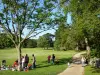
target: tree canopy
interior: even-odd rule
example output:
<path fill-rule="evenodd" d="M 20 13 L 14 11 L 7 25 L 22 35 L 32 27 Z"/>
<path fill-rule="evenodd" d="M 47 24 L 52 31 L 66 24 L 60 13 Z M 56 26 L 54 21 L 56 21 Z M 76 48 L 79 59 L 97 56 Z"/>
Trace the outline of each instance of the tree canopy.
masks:
<path fill-rule="evenodd" d="M 82 41 L 85 42 L 86 48 L 88 52 L 87 52 L 89 55 L 90 51 L 90 46 L 92 50 L 92 48 L 93 48 L 97 50 L 100 50 L 96 48 L 100 48 L 100 46 L 99 39 L 96 38 L 99 38 L 99 29 L 97 29 L 100 25 L 100 18 L 99 20 L 100 16 L 99 18 L 100 11 L 100 7 L 99 4 L 100 6 L 100 1 L 98 0 L 60 0 L 60 5 L 65 14 L 70 12 L 71 13 L 72 21 L 71 29 L 71 33 L 68 33 L 74 38 L 72 39 L 76 42 L 76 46 L 80 46 L 79 45 Z"/>
<path fill-rule="evenodd" d="M 37 41 L 37 46 L 40 47 L 44 48 L 45 50 L 45 48 L 48 49 L 49 47 L 53 47 L 53 42 L 54 44 L 53 40 L 54 36 L 55 35 L 49 33 L 45 34 L 39 37 L 39 39 Z"/>
<path fill-rule="evenodd" d="M 19 56 L 18 54 L 19 63 L 20 65 L 21 58 L 20 60 L 21 56 L 21 45 L 25 40 L 26 39 L 36 35 L 51 28 L 52 27 L 56 26 L 53 23 L 55 22 L 52 22 L 53 20 L 52 16 L 54 15 L 53 12 L 54 8 L 55 9 L 57 5 L 57 0 L 42 0 L 44 1 L 38 0 L 1 0 L 0 6 L 3 7 L 0 10 L 0 26 L 7 34 L 10 39 L 11 39 L 15 46 L 18 51 Z M 24 34 L 24 39 L 22 39 L 22 37 Z M 26 30 L 28 31 L 25 31 Z M 39 30 L 41 31 L 38 31 Z"/>

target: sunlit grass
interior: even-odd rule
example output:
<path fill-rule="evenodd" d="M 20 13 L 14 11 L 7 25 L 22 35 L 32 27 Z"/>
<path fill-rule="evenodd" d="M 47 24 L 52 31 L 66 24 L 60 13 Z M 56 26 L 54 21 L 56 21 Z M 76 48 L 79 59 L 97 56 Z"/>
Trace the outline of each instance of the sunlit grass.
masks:
<path fill-rule="evenodd" d="M 28 54 L 28 55 L 30 59 L 32 58 L 32 54 L 35 54 L 36 58 L 36 60 L 37 68 L 34 70 L 30 70 L 30 71 L 26 73 L 27 72 L 23 72 L 13 71 L 15 72 L 9 71 L 0 71 L 0 75 L 9 75 L 7 74 L 12 75 L 34 75 L 32 74 L 37 75 L 56 75 L 61 72 L 66 68 L 67 68 L 67 64 L 66 64 L 76 52 L 71 50 L 67 51 L 60 51 L 48 50 L 44 50 L 40 48 L 23 48 L 22 51 L 22 55 Z M 1 61 L 1 60 L 5 59 L 7 61 L 7 65 L 12 65 L 13 63 L 17 58 L 17 53 L 16 49 L 4 49 L 2 50 L 1 48 L 0 53 L 0 63 Z M 51 54 L 55 54 L 57 60 L 58 58 L 59 60 L 59 64 L 54 65 L 50 64 L 47 63 L 47 56 L 49 55 L 53 55 Z M 31 63 L 32 63 L 31 59 L 30 62 Z"/>
<path fill-rule="evenodd" d="M 100 75 L 100 67 L 99 69 L 94 67 L 88 66 L 86 67 L 85 68 L 85 74 L 83 75 Z"/>

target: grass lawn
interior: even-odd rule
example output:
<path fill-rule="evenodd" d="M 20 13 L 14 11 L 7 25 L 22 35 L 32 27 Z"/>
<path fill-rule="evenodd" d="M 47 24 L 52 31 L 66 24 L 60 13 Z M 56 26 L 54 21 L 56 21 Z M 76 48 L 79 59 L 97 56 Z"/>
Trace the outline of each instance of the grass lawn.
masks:
<path fill-rule="evenodd" d="M 5 71 L 0 71 L 0 75 L 56 75 L 61 72 L 66 68 L 67 68 L 67 64 L 66 64 L 76 52 L 71 50 L 67 51 L 58 51 L 48 50 L 44 50 L 40 48 L 25 48 L 23 49 L 22 50 L 22 55 L 28 54 L 30 59 L 33 58 L 32 57 L 32 53 L 33 54 L 36 56 L 36 60 L 37 68 L 33 70 L 31 70 L 27 72 L 21 71 L 23 72 L 13 71 L 9 71 L 11 70 Z M 7 61 L 7 65 L 12 65 L 13 63 L 17 58 L 17 51 L 14 49 L 1 49 L 0 52 L 0 63 L 1 61 L 1 60 L 5 59 Z M 59 64 L 54 65 L 50 64 L 47 63 L 47 56 L 49 55 L 53 55 L 51 54 L 55 54 L 57 60 L 58 58 L 59 60 Z M 31 59 L 30 62 L 30 63 L 32 62 Z"/>
<path fill-rule="evenodd" d="M 90 66 L 86 66 L 88 67 L 85 67 L 85 74 L 83 75 L 100 75 L 100 69 L 95 68 Z"/>

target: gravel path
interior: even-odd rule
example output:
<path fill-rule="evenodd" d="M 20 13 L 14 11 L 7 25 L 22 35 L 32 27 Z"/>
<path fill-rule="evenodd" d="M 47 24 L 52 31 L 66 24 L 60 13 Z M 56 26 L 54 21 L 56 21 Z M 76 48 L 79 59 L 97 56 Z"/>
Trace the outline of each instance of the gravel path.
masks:
<path fill-rule="evenodd" d="M 72 63 L 72 64 L 70 65 L 70 67 L 68 67 L 67 69 L 62 72 L 63 72 L 57 75 L 83 75 L 84 74 L 84 67 L 82 67 L 82 65 L 80 64 L 80 56 L 81 56 L 81 54 L 85 53 L 85 52 L 80 52 L 80 53 L 78 53 L 73 56 L 73 61 L 75 61 L 75 62 Z M 75 63 L 78 62 L 78 64 Z M 77 59 L 79 60 L 77 61 Z M 75 60 L 76 60 L 76 61 Z"/>

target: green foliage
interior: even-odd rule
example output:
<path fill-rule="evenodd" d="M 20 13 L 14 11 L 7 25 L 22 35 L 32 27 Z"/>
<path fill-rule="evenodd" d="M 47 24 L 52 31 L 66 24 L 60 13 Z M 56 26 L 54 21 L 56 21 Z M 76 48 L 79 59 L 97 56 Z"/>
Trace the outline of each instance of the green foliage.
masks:
<path fill-rule="evenodd" d="M 40 47 L 45 48 L 43 47 L 48 46 L 48 42 L 45 37 L 41 36 L 40 36 L 37 42 L 37 46 Z"/>
<path fill-rule="evenodd" d="M 85 69 L 84 73 L 85 71 L 84 75 L 99 75 L 100 73 L 100 69 L 98 68 L 93 67 L 89 66 L 87 66 L 86 65 Z"/>
<path fill-rule="evenodd" d="M 9 48 L 14 47 L 13 42 L 12 43 L 11 39 L 8 38 L 7 34 L 3 33 L 0 33 L 0 48 Z"/>
<path fill-rule="evenodd" d="M 56 36 L 55 40 L 55 44 L 54 45 L 56 50 L 67 50 L 74 49 L 75 48 L 75 44 L 74 39 L 73 41 L 71 34 L 72 36 L 71 31 L 71 26 L 67 25 L 65 24 L 67 23 L 62 22 L 64 23 L 60 22 L 63 24 L 60 24 L 57 31 L 56 32 L 55 38 Z"/>
<path fill-rule="evenodd" d="M 52 23 L 53 19 L 52 20 L 51 16 L 54 16 L 53 11 L 53 10 L 57 8 L 55 7 L 57 4 L 57 0 L 42 0 L 44 1 L 38 0 L 10 0 L 12 1 L 8 0 L 1 0 L 1 1 L 0 5 L 2 6 L 0 14 L 0 25 L 2 28 L 7 33 L 9 37 L 17 47 L 18 45 L 21 46 L 18 44 L 23 44 L 21 43 L 25 41 L 24 40 L 30 37 L 34 36 L 36 32 L 36 35 L 40 33 L 41 32 L 45 31 L 55 26 L 54 25 L 53 23 L 52 25 L 53 21 Z M 27 27 L 28 31 L 27 35 L 26 35 L 25 30 Z M 23 34 L 24 36 L 25 34 L 25 39 L 23 38 L 22 40 L 21 38 Z M 37 30 L 40 30 L 40 32 L 37 32 Z"/>
<path fill-rule="evenodd" d="M 8 37 L 6 33 L 1 33 L 0 36 L 0 46 L 1 50 L 3 48 L 10 48 L 14 47 L 14 45 L 10 38 Z M 22 47 L 27 48 L 33 48 L 37 47 L 37 41 L 33 39 L 27 39 L 29 40 L 25 40 L 25 42 L 24 42 Z"/>
<path fill-rule="evenodd" d="M 43 36 L 40 36 L 37 42 L 37 46 L 40 47 L 45 48 L 43 49 L 47 48 L 48 50 L 49 47 L 53 47 L 53 40 L 52 40 L 54 37 L 55 36 L 49 33 L 46 33 L 48 34 L 44 34 Z"/>
<path fill-rule="evenodd" d="M 33 48 L 37 47 L 37 40 L 33 39 L 28 39 L 23 42 L 23 47 L 26 48 Z"/>
<path fill-rule="evenodd" d="M 54 27 L 54 24 L 52 24 L 53 19 L 50 17 L 54 14 L 51 13 L 53 13 L 53 9 L 57 8 L 55 7 L 57 3 L 55 0 L 45 1 L 47 0 L 42 0 L 42 2 L 41 4 L 41 0 L 1 0 L 0 6 L 3 7 L 0 10 L 0 28 L 2 28 L 7 34 L 14 44 L 18 53 L 18 56 L 19 70 L 21 70 L 21 53 L 22 55 L 21 47 L 23 42 L 28 38 L 35 36 L 40 33 L 49 29 L 52 27 Z M 51 21 L 46 21 L 44 20 L 48 19 Z M 24 37 L 22 40 L 22 35 L 24 35 Z M 39 32 L 37 31 L 40 30 Z M 29 44 L 31 44 L 30 42 Z M 25 31 L 26 30 L 28 31 Z"/>
<path fill-rule="evenodd" d="M 96 50 L 91 50 L 91 56 L 92 58 L 96 56 L 97 54 Z"/>
<path fill-rule="evenodd" d="M 86 46 L 89 45 L 87 46 L 91 46 L 91 48 L 93 48 L 98 52 L 100 49 L 100 44 L 99 37 L 100 39 L 99 35 L 100 31 L 99 33 L 100 29 L 99 30 L 100 22 L 100 17 L 99 19 L 98 14 L 100 14 L 100 9 L 99 4 L 100 6 L 100 1 L 98 0 L 60 0 L 60 5 L 65 13 L 66 13 L 70 12 L 72 17 L 72 22 L 71 33 L 70 33 L 72 38 L 70 39 L 74 40 L 74 42 L 78 45 L 82 43 L 83 45 L 85 41 Z M 87 38 L 88 44 L 86 44 L 85 40 L 84 42 L 85 38 Z"/>

